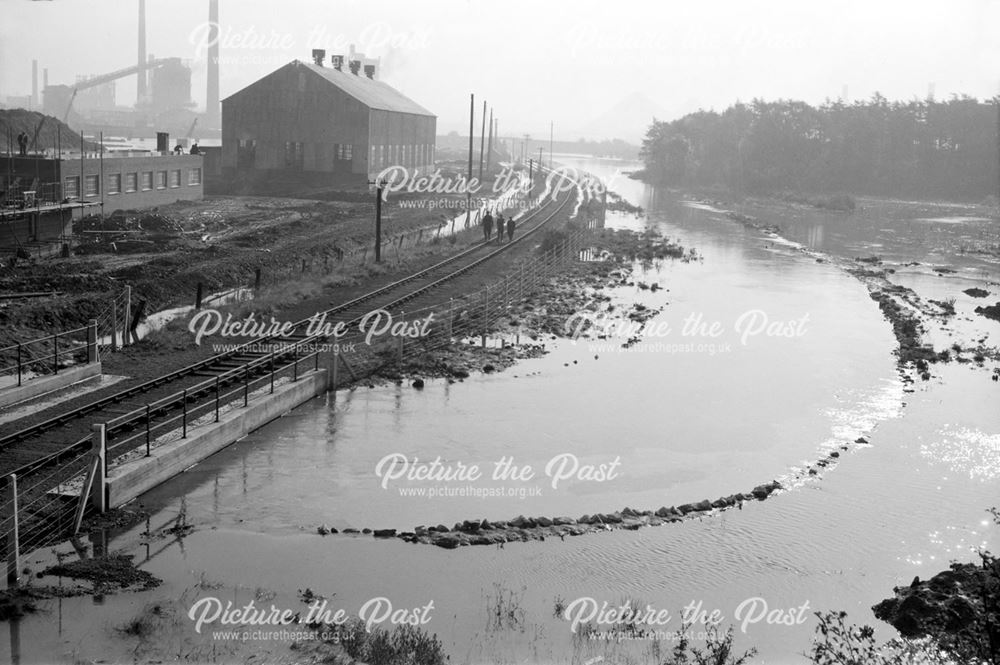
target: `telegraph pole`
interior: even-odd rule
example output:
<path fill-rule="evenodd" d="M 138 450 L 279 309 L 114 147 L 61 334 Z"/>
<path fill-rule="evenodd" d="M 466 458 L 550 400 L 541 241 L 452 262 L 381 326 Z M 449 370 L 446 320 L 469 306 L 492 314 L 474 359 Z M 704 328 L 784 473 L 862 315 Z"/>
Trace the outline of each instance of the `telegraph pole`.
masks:
<path fill-rule="evenodd" d="M 480 147 L 479 172 L 479 180 L 482 181 L 483 175 L 484 151 L 486 128 L 486 112 L 487 104 L 485 99 L 483 102 L 483 110 Z"/>
<path fill-rule="evenodd" d="M 550 120 L 550 168 L 552 168 L 554 163 L 553 158 L 553 140 L 554 122 Z"/>
<path fill-rule="evenodd" d="M 470 94 L 470 110 L 469 133 L 468 175 L 466 188 L 467 190 L 467 212 L 465 228 L 469 228 L 471 219 L 471 190 L 469 186 L 472 178 L 473 160 L 473 155 L 474 115 L 474 94 Z"/>
<path fill-rule="evenodd" d="M 490 112 L 490 129 L 489 138 L 487 146 L 487 150 L 486 167 L 489 171 L 493 147 L 494 135 L 493 130 L 494 126 L 493 119 L 493 111 L 491 107 Z"/>

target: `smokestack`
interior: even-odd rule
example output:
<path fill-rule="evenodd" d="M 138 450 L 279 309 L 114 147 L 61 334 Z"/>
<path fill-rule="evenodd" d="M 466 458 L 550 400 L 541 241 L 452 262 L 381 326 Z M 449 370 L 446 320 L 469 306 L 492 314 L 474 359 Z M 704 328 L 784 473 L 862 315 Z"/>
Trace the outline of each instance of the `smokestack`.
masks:
<path fill-rule="evenodd" d="M 43 83 L 42 90 L 43 90 L 49 86 L 48 81 L 48 69 L 44 67 L 43 72 Z"/>
<path fill-rule="evenodd" d="M 365 64 L 364 69 L 365 75 L 370 79 L 374 79 L 375 71 L 375 66 L 370 64 Z"/>
<path fill-rule="evenodd" d="M 38 61 L 34 58 L 32 61 L 32 87 L 31 106 L 34 110 L 39 106 L 38 85 Z"/>
<path fill-rule="evenodd" d="M 137 64 L 141 68 L 137 75 L 137 104 L 143 104 L 147 97 L 147 72 L 144 68 L 147 61 L 146 46 L 146 29 L 145 0 L 139 0 L 138 27 L 138 45 Z"/>
<path fill-rule="evenodd" d="M 331 62 L 333 66 L 337 71 L 341 71 L 344 59 L 343 55 L 331 55 Z"/>
<path fill-rule="evenodd" d="M 325 49 L 312 49 L 312 56 L 314 63 L 318 66 L 323 67 L 326 54 Z"/>
<path fill-rule="evenodd" d="M 220 116 L 219 45 L 219 7 L 218 0 L 209 0 L 209 25 L 210 23 L 207 75 L 206 123 L 209 127 L 216 128 L 221 126 Z"/>

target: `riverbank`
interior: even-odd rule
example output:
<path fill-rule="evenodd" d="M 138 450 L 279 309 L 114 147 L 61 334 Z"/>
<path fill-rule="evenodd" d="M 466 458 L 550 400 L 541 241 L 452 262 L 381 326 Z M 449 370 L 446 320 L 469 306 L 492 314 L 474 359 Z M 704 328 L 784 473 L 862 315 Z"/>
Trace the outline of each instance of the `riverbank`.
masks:
<path fill-rule="evenodd" d="M 308 588 L 351 613 L 379 594 L 400 607 L 436 606 L 428 631 L 436 633 L 451 662 L 584 662 L 592 657 L 647 663 L 652 641 L 622 643 L 576 638 L 552 608 L 584 596 L 615 605 L 626 599 L 677 613 L 690 601 L 734 624 L 740 650 L 754 645 L 769 663 L 800 662 L 815 629 L 810 613 L 799 626 L 750 625 L 744 634 L 734 612 L 748 598 L 763 597 L 769 606 L 851 611 L 853 621 L 871 621 L 869 607 L 916 574 L 928 579 L 947 560 L 990 537 L 979 525 L 992 467 L 967 455 L 989 447 L 981 432 L 996 431 L 980 374 L 949 362 L 933 380 L 915 384 L 900 415 L 903 396 L 890 352 L 897 346 L 876 305 L 852 276 L 703 209 L 649 204 L 647 217 L 609 215 L 609 225 L 637 229 L 652 227 L 697 249 L 698 261 L 664 260 L 627 276 L 609 271 L 604 290 L 625 320 L 641 305 L 675 327 L 676 350 L 650 342 L 622 348 L 627 339 L 537 339 L 549 352 L 506 370 L 452 380 L 427 378 L 423 388 L 391 381 L 344 391 L 301 408 L 141 498 L 154 524 L 171 523 L 183 507 L 192 529 L 175 540 L 147 540 L 141 526 L 111 535 L 113 549 L 140 553 L 143 566 L 165 583 L 137 597 L 116 596 L 65 627 L 60 644 L 77 644 L 80 656 L 92 654 L 94 626 L 123 626 L 146 616 L 142 605 L 164 601 L 179 621 L 161 620 L 162 636 L 139 638 L 113 631 L 99 641 L 103 658 L 134 651 L 152 657 L 177 643 L 184 653 L 204 654 L 216 647 L 220 662 L 235 662 L 252 653 L 295 662 L 288 642 L 234 644 L 194 633 L 184 614 L 195 600 L 209 596 L 302 609 L 297 590 Z M 571 450 L 589 465 L 621 459 L 622 479 L 608 483 L 507 482 L 505 489 L 544 489 L 537 499 L 418 497 L 399 482 L 382 489 L 374 470 L 383 456 L 394 452 L 490 467 L 501 454 L 540 473 L 550 459 Z M 510 546 L 413 547 L 397 536 L 417 525 L 446 525 L 457 540 L 490 534 L 481 526 L 565 516 L 626 514 L 612 508 L 698 505 L 696 499 L 746 493 L 754 478 L 777 480 L 783 488 L 734 508 L 702 512 L 660 528 L 600 528 L 582 537 L 547 537 Z M 749 308 L 760 308 L 776 321 L 811 315 L 808 333 L 799 339 L 755 339 L 743 347 L 730 324 Z M 680 335 L 680 323 L 692 314 L 729 324 L 717 343 L 733 342 L 733 352 L 711 356 Z M 20 626 L 22 650 L 35 656 L 61 647 L 42 635 L 42 620 L 27 616 Z M 485 630 L 499 594 L 517 615 L 500 630 Z M 838 464 L 807 473 L 829 448 Z M 488 340 L 488 350 L 517 335 L 497 329 Z M 61 605 L 68 614 L 89 606 L 89 599 L 79 597 Z M 890 626 L 873 622 L 880 641 L 896 634 Z M 374 539 L 374 529 L 397 528 L 396 537 Z M 339 533 L 320 538 L 316 528 L 323 523 Z M 867 439 L 842 451 L 834 442 Z M 343 534 L 367 526 L 373 534 Z M 802 480 L 785 484 L 789 472 Z"/>

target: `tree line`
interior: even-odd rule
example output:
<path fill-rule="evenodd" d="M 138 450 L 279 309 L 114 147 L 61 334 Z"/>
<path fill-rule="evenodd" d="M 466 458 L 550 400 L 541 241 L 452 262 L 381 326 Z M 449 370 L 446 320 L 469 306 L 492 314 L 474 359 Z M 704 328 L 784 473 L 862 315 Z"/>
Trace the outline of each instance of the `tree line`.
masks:
<path fill-rule="evenodd" d="M 998 194 L 1000 97 L 982 101 L 966 96 L 954 96 L 946 101 L 922 100 L 890 102 L 877 92 L 871 99 L 848 104 L 831 100 L 818 107 L 792 100 L 738 102 L 721 112 L 699 111 L 669 122 L 655 119 L 647 131 L 640 154 L 645 164 L 644 179 L 657 184 L 684 186 L 721 186 L 740 193 L 769 193 L 789 191 L 957 199 L 979 201 Z"/>

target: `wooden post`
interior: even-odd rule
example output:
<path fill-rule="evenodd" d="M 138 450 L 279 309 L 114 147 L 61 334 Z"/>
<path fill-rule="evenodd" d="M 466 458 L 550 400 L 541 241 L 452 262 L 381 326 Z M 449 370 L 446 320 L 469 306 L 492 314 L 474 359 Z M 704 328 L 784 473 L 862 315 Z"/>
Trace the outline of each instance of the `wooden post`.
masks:
<path fill-rule="evenodd" d="M 117 331 L 118 327 L 117 322 L 117 299 L 115 299 L 112 304 L 111 321 L 111 349 L 114 353 L 117 349 Z"/>
<path fill-rule="evenodd" d="M 489 321 L 488 315 L 489 309 L 489 299 L 488 284 L 484 291 L 484 302 L 483 315 L 484 319 L 481 334 L 481 345 L 484 349 L 486 346 L 486 341 L 487 329 Z"/>
<path fill-rule="evenodd" d="M 88 342 L 88 364 L 96 363 L 98 359 L 97 338 L 97 319 L 91 319 L 88 323 L 88 330 L 87 334 Z"/>
<path fill-rule="evenodd" d="M 403 362 L 404 352 L 404 337 L 399 335 L 398 350 L 398 361 L 401 367 Z M 400 315 L 405 327 L 405 311 L 401 311 Z"/>
<path fill-rule="evenodd" d="M 335 392 L 337 388 L 338 376 L 339 355 L 340 353 L 339 348 L 334 352 L 332 368 L 330 379 L 331 382 L 330 389 Z"/>
<path fill-rule="evenodd" d="M 131 314 L 131 299 L 132 287 L 129 285 L 125 285 L 125 304 L 123 325 L 122 346 L 126 346 L 130 342 L 129 337 L 129 327 L 132 319 Z"/>
<path fill-rule="evenodd" d="M 93 434 L 92 439 L 91 455 L 96 464 L 96 472 L 90 494 L 91 505 L 102 514 L 106 512 L 107 508 L 106 477 L 106 450 L 107 446 L 106 431 L 106 424 L 98 423 L 92 425 Z"/>
<path fill-rule="evenodd" d="M 198 282 L 196 291 L 195 308 L 196 310 L 200 310 L 201 308 L 203 296 L 203 284 L 200 282 Z"/>
<path fill-rule="evenodd" d="M 255 273 L 254 290 L 255 294 L 260 291 L 261 283 L 261 268 L 255 268 Z"/>
<path fill-rule="evenodd" d="M 18 586 L 20 582 L 20 574 L 21 570 L 19 552 L 20 545 L 19 540 L 19 522 L 17 488 L 17 481 L 16 474 L 9 474 L 6 479 L 5 500 L 8 510 L 8 515 L 11 519 L 12 527 L 8 534 L 6 541 L 7 579 L 8 589 Z"/>

